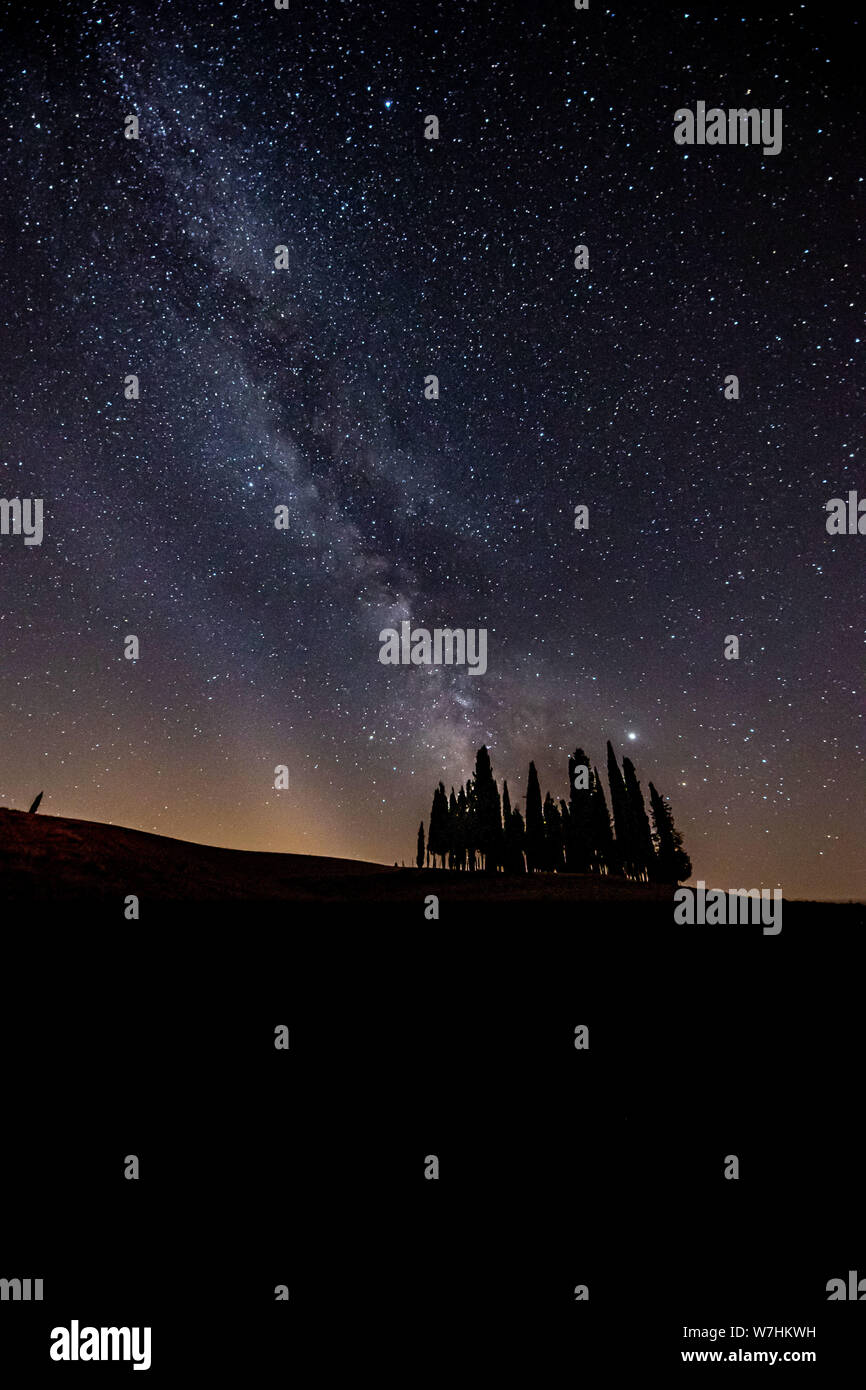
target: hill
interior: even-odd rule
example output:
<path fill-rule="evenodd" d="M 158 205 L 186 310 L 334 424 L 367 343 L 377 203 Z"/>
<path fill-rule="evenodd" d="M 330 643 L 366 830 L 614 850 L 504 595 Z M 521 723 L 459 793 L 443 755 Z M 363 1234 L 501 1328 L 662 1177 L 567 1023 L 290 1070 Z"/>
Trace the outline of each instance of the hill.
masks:
<path fill-rule="evenodd" d="M 393 875 L 394 871 L 374 863 L 308 855 L 258 852 L 217 848 L 108 824 L 0 809 L 0 881 L 5 902 L 115 902 L 130 894 L 160 903 L 270 901 L 348 895 L 347 879 L 363 876 Z"/>
<path fill-rule="evenodd" d="M 116 905 L 133 893 L 143 902 L 177 905 L 242 903 L 271 904 L 291 903 L 417 905 L 431 892 L 448 902 L 467 906 L 529 904 L 570 905 L 577 901 L 588 903 L 670 904 L 671 889 L 592 875 L 488 876 L 484 874 L 454 874 L 439 870 L 394 869 L 370 862 L 287 853 L 271 853 L 217 848 L 108 824 L 0 809 L 0 881 L 6 903 Z"/>
<path fill-rule="evenodd" d="M 73 909 L 83 924 L 122 922 L 125 899 L 132 894 L 139 899 L 142 920 L 161 924 L 246 926 L 252 921 L 286 925 L 286 907 L 295 908 L 291 920 L 297 926 L 358 925 L 363 917 L 378 924 L 428 926 L 424 904 L 435 894 L 442 925 L 537 928 L 552 925 L 610 928 L 673 929 L 673 888 L 590 874 L 493 875 L 392 868 L 371 862 L 289 853 L 272 853 L 218 848 L 108 824 L 0 809 L 0 904 L 36 910 L 21 921 L 57 921 L 56 909 Z M 785 924 L 803 926 L 863 926 L 866 912 L 862 904 L 795 903 L 785 900 Z M 687 929 L 712 941 L 718 928 Z M 75 919 L 64 914 L 63 922 L 71 925 Z M 672 933 L 680 941 L 682 928 Z"/>

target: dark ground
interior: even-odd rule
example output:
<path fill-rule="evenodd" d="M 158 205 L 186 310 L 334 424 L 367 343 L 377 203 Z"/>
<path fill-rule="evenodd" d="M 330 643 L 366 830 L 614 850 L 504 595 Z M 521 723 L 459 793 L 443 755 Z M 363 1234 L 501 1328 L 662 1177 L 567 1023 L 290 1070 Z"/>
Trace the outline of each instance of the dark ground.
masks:
<path fill-rule="evenodd" d="M 815 1325 L 816 1339 L 736 1342 L 745 1349 L 816 1349 L 815 1383 L 840 1384 L 863 1354 L 860 1304 L 827 1303 L 826 1281 L 866 1267 L 862 1101 L 862 909 L 786 903 L 781 935 L 766 938 L 758 927 L 676 928 L 668 904 L 456 900 L 445 875 L 358 868 L 334 902 L 301 872 L 302 894 L 270 907 L 228 898 L 178 907 L 144 897 L 140 922 L 124 921 L 106 860 L 103 909 L 53 899 L 17 903 L 5 909 L 0 1050 L 4 1063 L 2 1277 L 43 1277 L 44 1304 L 0 1304 L 6 1354 L 31 1367 L 42 1351 L 51 1379 L 129 1377 L 130 1367 L 56 1366 L 47 1357 L 50 1328 L 68 1321 L 152 1324 L 156 1383 L 276 1383 L 278 1366 L 310 1364 L 309 1383 L 442 1384 L 459 1374 L 486 1383 L 551 1384 L 595 1370 L 592 1384 L 678 1371 L 680 1349 L 725 1344 L 682 1340 L 682 1326 Z M 424 920 L 423 897 L 441 887 L 439 922 Z M 140 1181 L 123 1179 L 125 1155 L 140 1156 Z M 290 1027 L 290 1051 L 274 1051 L 274 1027 Z M 440 1181 L 423 1179 L 426 1155 L 440 1157 Z M 740 1180 L 723 1179 L 726 1155 L 740 1156 Z M 589 1026 L 589 1051 L 574 1049 L 576 1025 Z M 289 1304 L 273 1301 L 277 1283 L 290 1286 Z M 590 1303 L 574 1302 L 575 1285 L 588 1284 Z M 329 896 L 340 874 L 324 876 Z"/>

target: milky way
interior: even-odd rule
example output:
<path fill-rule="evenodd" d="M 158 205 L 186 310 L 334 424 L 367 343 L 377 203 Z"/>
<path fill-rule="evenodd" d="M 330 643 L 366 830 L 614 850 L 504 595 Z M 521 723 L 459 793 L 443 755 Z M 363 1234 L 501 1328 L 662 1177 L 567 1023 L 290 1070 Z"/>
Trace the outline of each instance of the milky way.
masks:
<path fill-rule="evenodd" d="M 862 460 L 862 116 L 859 79 L 847 63 L 859 26 L 799 7 L 777 17 L 716 7 L 414 4 L 257 4 L 52 5 L 10 20 L 3 38 L 1 496 L 44 498 L 44 544 L 0 536 L 0 696 L 5 721 L 0 803 L 21 806 L 45 787 L 43 812 L 112 821 L 212 843 L 409 861 L 436 780 L 460 784 L 482 742 L 518 796 L 533 756 L 545 787 L 567 795 L 566 756 L 579 743 L 602 765 L 608 738 L 670 797 L 699 878 L 829 899 L 862 896 L 864 536 L 827 534 L 825 502 L 866 486 Z M 487 629 L 488 672 L 380 664 L 379 631 L 407 619 L 420 626 Z M 782 149 L 683 147 L 673 140 L 675 110 L 698 102 L 783 111 Z M 275 765 L 289 766 L 289 791 L 273 790 Z M 123 659 L 126 634 L 139 636 L 139 661 Z M 727 635 L 739 635 L 740 660 L 723 658 Z M 589 507 L 589 530 L 574 531 L 576 505 Z M 124 398 L 127 375 L 139 376 L 140 400 Z M 729 373 L 739 376 L 740 400 L 724 399 Z M 424 398 L 427 375 L 439 376 L 439 400 Z M 424 139 L 427 115 L 440 120 L 439 140 Z M 588 247 L 589 269 L 575 270 L 576 245 Z M 275 247 L 288 248 L 288 270 L 275 270 Z M 140 139 L 123 138 L 133 113 Z"/>

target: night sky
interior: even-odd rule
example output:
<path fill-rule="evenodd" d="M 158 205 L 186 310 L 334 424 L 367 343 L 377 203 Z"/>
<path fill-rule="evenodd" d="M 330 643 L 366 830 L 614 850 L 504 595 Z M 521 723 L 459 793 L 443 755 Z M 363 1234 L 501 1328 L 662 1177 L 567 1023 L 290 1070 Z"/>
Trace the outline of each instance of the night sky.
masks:
<path fill-rule="evenodd" d="M 863 897 L 864 536 L 827 534 L 825 502 L 866 487 L 863 459 L 863 120 L 856 11 L 820 4 L 702 6 L 442 3 L 189 2 L 173 3 L 4 6 L 0 183 L 0 497 L 44 498 L 43 545 L 0 535 L 0 803 L 24 808 L 44 788 L 43 812 L 115 823 L 224 846 L 409 861 L 436 782 L 460 785 L 484 741 L 519 806 L 533 757 L 544 789 L 568 796 L 566 757 L 579 743 L 603 770 L 607 738 L 669 797 L 699 878 L 726 887 L 782 887 L 788 897 Z M 416 626 L 488 629 L 488 672 L 380 664 L 379 631 L 406 618 Z M 673 113 L 695 103 L 783 110 L 783 148 L 677 146 Z M 272 789 L 276 764 L 290 768 L 289 791 Z M 125 635 L 139 636 L 140 660 L 123 659 Z M 740 636 L 740 660 L 724 660 L 727 635 Z M 123 398 L 129 373 L 140 376 L 140 400 Z M 574 531 L 576 505 L 589 506 L 589 530 Z M 575 245 L 589 247 L 589 270 L 574 269 Z M 440 399 L 424 399 L 426 375 L 439 376 Z M 439 141 L 423 138 L 428 114 L 440 119 Z M 140 140 L 123 138 L 129 114 L 140 118 Z M 289 270 L 274 270 L 275 246 L 288 247 Z M 722 394 L 729 373 L 739 376 L 740 400 Z M 288 530 L 273 526 L 278 505 L 289 507 Z"/>

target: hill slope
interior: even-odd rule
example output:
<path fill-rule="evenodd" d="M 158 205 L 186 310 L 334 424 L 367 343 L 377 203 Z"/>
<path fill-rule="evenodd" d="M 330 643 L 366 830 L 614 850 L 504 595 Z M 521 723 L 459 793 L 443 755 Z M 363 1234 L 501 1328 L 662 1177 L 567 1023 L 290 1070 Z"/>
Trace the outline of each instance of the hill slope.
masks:
<path fill-rule="evenodd" d="M 324 895 L 348 896 L 347 877 L 393 875 L 395 871 L 373 863 L 307 855 L 255 852 L 211 847 L 113 825 L 0 809 L 0 891 L 5 902 L 121 900 L 129 894 L 159 902 L 276 901 Z"/>

